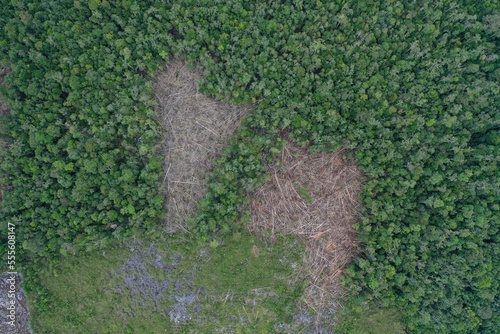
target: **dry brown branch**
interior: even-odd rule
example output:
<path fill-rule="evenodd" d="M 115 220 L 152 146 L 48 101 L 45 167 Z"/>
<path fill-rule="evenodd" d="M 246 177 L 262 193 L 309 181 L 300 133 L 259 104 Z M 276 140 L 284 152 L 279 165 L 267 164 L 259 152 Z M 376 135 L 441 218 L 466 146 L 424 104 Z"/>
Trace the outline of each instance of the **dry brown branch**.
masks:
<path fill-rule="evenodd" d="M 191 71 L 185 63 L 178 60 L 173 60 L 155 77 L 155 97 L 158 105 L 157 109 L 164 133 L 162 140 L 164 158 L 164 169 L 163 190 L 166 200 L 167 213 L 166 222 L 168 232 L 186 230 L 186 221 L 195 211 L 199 201 L 206 192 L 205 176 L 208 171 L 213 168 L 213 162 L 227 141 L 234 133 L 239 125 L 242 118 L 253 109 L 247 106 L 235 106 L 222 103 L 198 93 L 198 82 L 200 78 L 200 72 L 197 68 Z"/>
<path fill-rule="evenodd" d="M 278 234 L 294 234 L 303 238 L 306 246 L 305 262 L 309 282 L 304 294 L 304 301 L 311 308 L 318 311 L 345 294 L 340 284 L 340 277 L 345 267 L 358 252 L 357 236 L 351 225 L 357 220 L 357 210 L 359 206 L 359 195 L 361 188 L 361 175 L 354 162 L 347 158 L 348 150 L 343 149 L 333 154 L 319 153 L 312 154 L 305 149 L 289 145 L 282 151 L 280 164 L 272 167 L 270 181 L 261 187 L 254 196 L 250 206 L 251 214 L 250 230 L 263 237 L 266 231 L 271 233 L 272 239 Z"/>

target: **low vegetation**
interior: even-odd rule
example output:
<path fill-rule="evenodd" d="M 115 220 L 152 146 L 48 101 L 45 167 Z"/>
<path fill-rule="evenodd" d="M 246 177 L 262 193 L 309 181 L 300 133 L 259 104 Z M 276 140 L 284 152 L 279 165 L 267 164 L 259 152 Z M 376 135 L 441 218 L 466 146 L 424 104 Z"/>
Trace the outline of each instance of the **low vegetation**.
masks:
<path fill-rule="evenodd" d="M 406 333 L 404 325 L 402 323 L 402 314 L 397 308 L 389 308 L 383 305 L 378 301 L 368 301 L 363 298 L 350 296 L 341 300 L 343 305 L 338 316 L 341 320 L 335 328 L 335 333 L 342 334 L 402 334 Z"/>
<path fill-rule="evenodd" d="M 52 265 L 39 273 L 39 284 L 45 287 L 51 297 L 45 308 L 34 308 L 34 327 L 37 333 L 243 333 L 264 333 L 279 332 L 280 327 L 306 328 L 312 321 L 294 323 L 294 315 L 299 311 L 296 306 L 302 292 L 301 277 L 301 267 L 302 247 L 299 241 L 291 238 L 281 238 L 272 245 L 257 239 L 246 232 L 236 232 L 216 244 L 199 246 L 177 234 L 159 238 L 138 237 L 119 243 L 115 243 L 104 251 L 95 251 L 82 256 L 67 258 Z"/>

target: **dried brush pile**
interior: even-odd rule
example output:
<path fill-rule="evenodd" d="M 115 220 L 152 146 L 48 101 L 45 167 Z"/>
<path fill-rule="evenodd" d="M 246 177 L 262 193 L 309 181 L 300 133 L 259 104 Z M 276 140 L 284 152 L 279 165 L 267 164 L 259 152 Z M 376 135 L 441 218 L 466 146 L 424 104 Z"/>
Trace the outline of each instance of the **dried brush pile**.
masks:
<path fill-rule="evenodd" d="M 344 268 L 358 252 L 357 236 L 351 225 L 357 220 L 361 184 L 361 175 L 354 162 L 346 157 L 347 150 L 342 150 L 334 154 L 318 153 L 313 154 L 304 149 L 288 145 L 283 151 L 280 164 L 271 168 L 271 180 L 260 188 L 251 203 L 251 218 L 250 229 L 259 235 L 273 237 L 279 234 L 291 234 L 301 236 L 305 241 L 306 249 L 305 262 L 309 280 L 304 297 L 305 302 L 320 314 L 322 309 L 329 306 L 331 302 L 337 300 L 344 292 L 340 284 L 340 276 Z"/>
<path fill-rule="evenodd" d="M 244 116 L 250 113 L 253 108 L 246 106 L 236 106 L 222 103 L 198 93 L 198 82 L 200 78 L 200 70 L 189 70 L 186 64 L 178 60 L 172 60 L 155 79 L 155 97 L 158 104 L 158 111 L 164 134 L 162 139 L 164 156 L 164 169 L 163 190 L 166 198 L 167 216 L 167 229 L 169 233 L 186 229 L 186 220 L 193 215 L 198 206 L 199 200 L 203 198 L 206 193 L 205 175 L 213 168 L 213 163 L 228 140 L 235 132 Z"/>

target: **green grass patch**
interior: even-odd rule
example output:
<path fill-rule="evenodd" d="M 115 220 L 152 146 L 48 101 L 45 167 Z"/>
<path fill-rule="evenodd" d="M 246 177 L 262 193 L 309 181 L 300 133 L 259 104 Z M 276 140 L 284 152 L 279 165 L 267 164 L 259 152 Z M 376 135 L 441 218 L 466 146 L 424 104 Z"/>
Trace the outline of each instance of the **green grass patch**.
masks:
<path fill-rule="evenodd" d="M 342 302 L 343 306 L 338 313 L 339 323 L 336 329 L 336 333 L 341 334 L 402 334 L 406 333 L 401 317 L 402 312 L 394 308 L 384 307 L 373 301 L 368 301 L 361 295 L 356 297 L 349 297 Z"/>
<path fill-rule="evenodd" d="M 297 189 L 301 197 L 308 203 L 312 203 L 313 199 L 312 195 L 311 195 L 305 187 L 301 185 L 299 185 L 298 184 Z"/>
<path fill-rule="evenodd" d="M 282 328 L 292 328 L 293 316 L 302 291 L 300 276 L 302 245 L 294 238 L 280 238 L 274 244 L 264 242 L 245 232 L 237 232 L 209 245 L 198 245 L 178 235 L 153 240 L 148 237 L 113 244 L 104 251 L 98 251 L 65 258 L 39 272 L 39 285 L 46 288 L 48 300 L 47 308 L 33 307 L 33 326 L 37 333 L 210 333 L 224 332 L 245 333 L 273 333 Z M 38 300 L 34 291 L 28 293 L 29 301 Z"/>
<path fill-rule="evenodd" d="M 293 314 L 298 300 L 301 296 L 303 287 L 299 280 L 298 271 L 301 261 L 301 247 L 296 238 L 279 238 L 275 244 L 265 243 L 245 233 L 237 232 L 225 239 L 218 247 L 209 249 L 210 254 L 206 263 L 198 273 L 196 281 L 197 285 L 206 287 L 208 296 L 204 314 L 210 316 L 212 320 L 199 323 L 197 327 L 207 333 L 215 330 L 224 328 L 246 333 L 268 333 L 276 331 L 275 325 L 291 323 Z M 228 328 L 226 319 L 232 319 Z"/>

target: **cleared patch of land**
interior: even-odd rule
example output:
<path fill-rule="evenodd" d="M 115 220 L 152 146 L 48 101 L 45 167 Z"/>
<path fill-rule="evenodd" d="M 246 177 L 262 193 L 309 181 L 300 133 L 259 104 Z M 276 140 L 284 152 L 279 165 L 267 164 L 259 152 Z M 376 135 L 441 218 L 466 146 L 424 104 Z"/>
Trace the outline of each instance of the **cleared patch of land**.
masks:
<path fill-rule="evenodd" d="M 164 157 L 164 169 L 163 190 L 166 199 L 167 215 L 167 228 L 169 232 L 186 230 L 186 220 L 190 218 L 198 206 L 199 200 L 204 197 L 206 190 L 205 176 L 213 167 L 213 162 L 218 156 L 230 137 L 234 134 L 244 116 L 251 112 L 252 107 L 226 104 L 217 101 L 198 92 L 198 83 L 201 75 L 198 69 L 188 69 L 188 65 L 178 60 L 173 60 L 155 77 L 155 97 L 158 105 L 157 109 L 164 132 L 162 140 Z"/>
<path fill-rule="evenodd" d="M 232 234 L 212 245 L 198 245 L 185 239 L 181 234 L 168 234 L 161 238 L 138 237 L 123 243 L 116 242 L 104 251 L 97 251 L 66 258 L 39 273 L 41 285 L 47 289 L 48 297 L 45 307 L 34 308 L 34 329 L 39 333 L 225 333 L 287 333 L 314 332 L 314 318 L 296 306 L 303 291 L 298 270 L 303 250 L 300 241 L 292 237 L 280 237 L 273 243 L 262 241 L 245 231 Z M 34 292 L 33 299 L 40 298 Z"/>
<path fill-rule="evenodd" d="M 306 149 L 289 145 L 284 149 L 279 164 L 270 168 L 271 180 L 261 187 L 254 196 L 251 205 L 251 217 L 250 230 L 262 236 L 274 238 L 278 235 L 289 234 L 301 237 L 305 242 L 306 247 L 305 262 L 309 276 L 308 285 L 303 296 L 307 304 L 319 313 L 331 306 L 345 293 L 340 283 L 340 277 L 345 267 L 359 251 L 357 237 L 352 225 L 357 219 L 362 175 L 353 161 L 348 158 L 346 149 L 333 153 L 310 153 Z"/>

